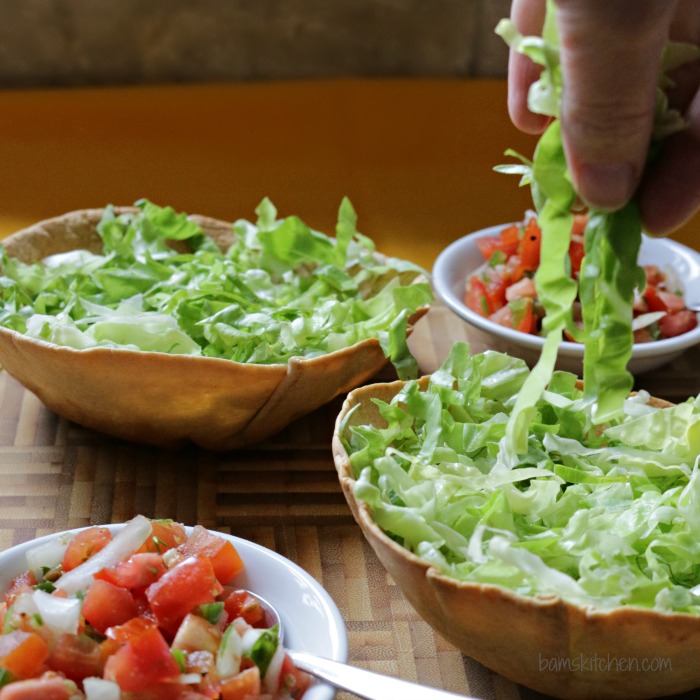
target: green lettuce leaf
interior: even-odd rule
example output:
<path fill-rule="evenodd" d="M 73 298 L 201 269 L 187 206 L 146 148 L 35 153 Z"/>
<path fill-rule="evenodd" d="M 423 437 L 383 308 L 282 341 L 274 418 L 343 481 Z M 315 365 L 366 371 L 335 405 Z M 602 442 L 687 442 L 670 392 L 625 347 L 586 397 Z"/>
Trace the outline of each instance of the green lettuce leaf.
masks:
<path fill-rule="evenodd" d="M 542 232 L 541 262 L 536 274 L 536 288 L 545 313 L 543 331 L 547 338 L 537 365 L 518 399 L 507 434 L 509 451 L 513 460 L 526 450 L 528 425 L 535 415 L 534 406 L 546 388 L 555 366 L 559 345 L 565 332 L 584 344 L 583 378 L 587 397 L 594 402 L 593 419 L 601 424 L 619 415 L 634 380 L 626 368 L 633 350 L 632 310 L 635 289 L 644 286 L 644 273 L 636 262 L 642 238 L 641 216 L 634 200 L 618 212 L 605 212 L 590 208 L 584 243 L 585 252 L 578 281 L 571 279 L 568 255 L 573 219 L 572 209 L 577 199 L 568 171 L 559 120 L 561 98 L 564 87 L 560 62 L 555 2 L 548 0 L 542 37 L 523 37 L 509 20 L 501 20 L 496 29 L 513 50 L 519 51 L 543 67 L 540 77 L 531 87 L 528 97 L 529 109 L 553 118 L 539 140 L 532 163 L 514 153 L 522 163 L 511 167 L 501 166 L 498 170 L 522 175 L 521 184 L 529 183 Z M 654 134 L 656 140 L 683 126 L 681 116 L 669 108 L 664 90 L 671 83 L 665 73 L 660 76 Z M 664 50 L 664 69 L 669 70 L 697 56 L 698 52 L 687 45 L 670 43 Z M 572 308 L 577 295 L 581 303 L 584 328 L 579 330 L 572 318 Z M 652 159 L 657 146 L 653 140 L 648 157 Z"/>
<path fill-rule="evenodd" d="M 349 414 L 339 429 L 355 476 L 354 495 L 369 506 L 373 518 L 390 537 L 447 575 L 466 581 L 500 585 L 526 596 L 558 595 L 578 604 L 604 610 L 623 605 L 700 615 L 700 398 L 666 408 L 653 407 L 644 392 L 624 400 L 623 410 L 607 423 L 595 424 L 594 403 L 577 388 L 575 375 L 555 371 L 548 388 L 533 402 L 524 453 L 514 463 L 506 447 L 505 430 L 530 373 L 523 361 L 491 351 L 471 356 L 467 345 L 458 342 L 422 391 L 417 381 L 408 381 L 390 402 L 376 401 L 382 420 L 381 425 L 350 425 Z"/>
<path fill-rule="evenodd" d="M 30 265 L 11 258 L 1 248 L 0 325 L 57 344 L 83 349 L 102 346 L 207 356 L 258 364 L 285 363 L 293 356 L 313 358 L 376 337 L 402 378 L 417 376 L 417 365 L 406 344 L 407 318 L 433 299 L 426 271 L 409 262 L 377 256 L 373 242 L 356 230 L 357 216 L 347 198 L 340 205 L 335 239 L 311 229 L 296 216 L 278 219 L 275 206 L 266 198 L 258 205 L 256 224 L 240 219 L 233 226 L 236 241 L 224 252 L 186 215 L 141 199 L 133 211 L 117 213 L 113 207 L 107 207 L 97 229 L 103 241 L 102 254 L 73 250 Z M 187 241 L 190 251 L 181 253 L 171 245 L 172 240 Z"/>

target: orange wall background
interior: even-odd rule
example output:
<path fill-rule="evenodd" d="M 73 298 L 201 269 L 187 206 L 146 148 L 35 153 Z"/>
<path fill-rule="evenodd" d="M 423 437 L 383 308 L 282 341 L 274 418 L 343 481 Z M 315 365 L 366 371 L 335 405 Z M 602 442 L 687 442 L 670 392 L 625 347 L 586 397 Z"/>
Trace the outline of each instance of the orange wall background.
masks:
<path fill-rule="evenodd" d="M 311 226 L 332 234 L 341 197 L 349 196 L 359 215 L 358 229 L 375 239 L 382 252 L 408 258 L 429 268 L 442 248 L 462 235 L 485 226 L 519 219 L 530 204 L 530 190 L 518 187 L 517 177 L 493 173 L 492 166 L 506 161 L 502 153 L 510 147 L 530 157 L 536 140 L 517 131 L 508 120 L 504 80 L 357 80 L 344 80 L 0 92 L 0 236 L 39 220 L 73 209 L 132 203 L 142 197 L 186 211 L 229 220 L 255 217 L 254 210 L 263 196 L 270 196 L 281 215 L 297 214 Z M 695 218 L 673 237 L 696 248 L 700 246 L 700 219 Z"/>

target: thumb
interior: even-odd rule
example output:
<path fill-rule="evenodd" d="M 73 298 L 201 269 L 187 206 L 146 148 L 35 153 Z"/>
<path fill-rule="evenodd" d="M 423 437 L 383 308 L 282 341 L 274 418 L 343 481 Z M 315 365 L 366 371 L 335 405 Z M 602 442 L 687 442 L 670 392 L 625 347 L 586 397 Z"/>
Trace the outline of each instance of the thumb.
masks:
<path fill-rule="evenodd" d="M 661 60 L 661 52 L 668 35 L 676 4 L 674 0 L 556 0 L 561 49 L 561 62 L 564 84 L 561 115 L 564 143 L 571 175 L 579 195 L 588 204 L 601 209 L 619 209 L 632 197 L 642 174 L 650 140 Z"/>

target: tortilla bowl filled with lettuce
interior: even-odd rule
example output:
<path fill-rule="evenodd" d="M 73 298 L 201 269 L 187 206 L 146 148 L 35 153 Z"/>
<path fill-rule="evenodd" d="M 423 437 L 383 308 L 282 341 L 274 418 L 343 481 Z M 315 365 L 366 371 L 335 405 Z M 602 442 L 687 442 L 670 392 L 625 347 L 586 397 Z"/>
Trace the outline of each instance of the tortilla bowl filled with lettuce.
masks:
<path fill-rule="evenodd" d="M 557 371 L 536 405 L 524 453 L 512 454 L 505 431 L 515 400 L 530 371 L 522 360 L 492 351 L 471 356 L 467 346 L 457 343 L 441 368 L 428 378 L 365 386 L 349 393 L 338 418 L 333 443 L 334 460 L 345 496 L 362 531 L 387 570 L 414 608 L 435 630 L 469 656 L 512 681 L 560 698 L 648 698 L 684 692 L 700 686 L 700 411 L 700 397 L 675 406 L 640 392 L 626 399 L 622 416 L 603 425 L 592 422 L 592 407 L 575 375 Z"/>
<path fill-rule="evenodd" d="M 189 216 L 144 200 L 133 207 L 78 210 L 36 224 L 3 240 L 1 255 L 0 364 L 53 411 L 71 421 L 124 439 L 162 446 L 178 446 L 191 443 L 214 450 L 230 449 L 268 438 L 294 420 L 371 378 L 391 359 L 401 377 L 415 373 L 415 362 L 405 346 L 414 323 L 428 310 L 430 287 L 417 265 L 378 255 L 371 240 L 356 231 L 354 210 L 346 199 L 341 205 L 335 239 L 312 230 L 295 217 L 278 220 L 274 206 L 266 198 L 258 208 L 257 224 L 242 220 L 231 223 L 197 215 Z"/>

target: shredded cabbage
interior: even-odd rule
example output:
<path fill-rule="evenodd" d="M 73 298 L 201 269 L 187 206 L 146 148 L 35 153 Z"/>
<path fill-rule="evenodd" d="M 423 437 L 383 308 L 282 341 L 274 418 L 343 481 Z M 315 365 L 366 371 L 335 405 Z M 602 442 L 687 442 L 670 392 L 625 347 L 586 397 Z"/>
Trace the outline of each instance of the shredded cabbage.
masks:
<path fill-rule="evenodd" d="M 543 330 L 547 338 L 535 371 L 529 377 L 518 400 L 508 434 L 508 445 L 512 462 L 527 449 L 527 430 L 536 402 L 544 390 L 555 366 L 558 349 L 565 330 L 584 345 L 583 376 L 586 396 L 594 402 L 593 420 L 602 424 L 620 414 L 625 400 L 633 385 L 633 378 L 627 367 L 633 349 L 633 307 L 635 287 L 644 288 L 644 272 L 637 262 L 642 236 L 641 216 L 634 198 L 619 211 L 605 212 L 590 208 L 584 243 L 585 253 L 578 282 L 570 278 L 568 253 L 573 217 L 572 208 L 577 198 L 567 168 L 559 118 L 563 87 L 555 2 L 548 0 L 542 37 L 521 35 L 510 20 L 501 20 L 495 30 L 512 49 L 524 54 L 543 67 L 540 77 L 530 88 L 527 105 L 533 111 L 553 118 L 538 143 L 532 162 L 509 150 L 505 154 L 517 157 L 522 163 L 496 167 L 497 171 L 521 175 L 521 185 L 530 184 L 542 234 L 542 257 L 535 279 L 538 295 L 546 314 Z M 700 55 L 698 47 L 669 41 L 662 56 L 663 67 L 659 82 L 653 136 L 648 158 L 653 160 L 660 139 L 684 127 L 683 117 L 669 106 L 665 91 L 671 83 L 665 72 Z M 572 309 L 577 293 L 580 298 L 584 327 L 580 330 L 573 321 Z"/>
<path fill-rule="evenodd" d="M 368 338 L 378 338 L 384 353 L 393 361 L 401 378 L 417 376 L 417 365 L 406 344 L 407 318 L 433 299 L 426 272 L 410 262 L 377 256 L 373 242 L 356 230 L 356 214 L 347 198 L 340 205 L 335 239 L 314 231 L 294 215 L 278 221 L 275 206 L 266 198 L 257 209 L 257 224 L 242 220 L 233 223 L 235 242 L 223 253 L 187 215 L 141 200 L 135 213 L 118 213 L 108 206 L 97 228 L 104 248 L 100 255 L 83 250 L 54 255 L 39 263 L 25 264 L 0 250 L 0 325 L 56 344 L 81 349 L 103 347 L 208 356 L 255 364 L 286 363 L 291 356 L 314 357 L 344 348 Z M 187 241 L 192 252 L 176 252 L 168 241 Z"/>
<path fill-rule="evenodd" d="M 595 424 L 593 401 L 577 388 L 575 375 L 555 371 L 547 389 L 533 406 L 525 452 L 514 465 L 506 448 L 505 432 L 520 392 L 532 375 L 522 360 L 491 351 L 471 356 L 468 345 L 456 342 L 442 367 L 432 375 L 424 392 L 416 381 L 409 381 L 389 403 L 375 399 L 386 427 L 350 424 L 347 417 L 341 431 L 356 480 L 355 496 L 369 505 L 374 519 L 388 535 L 447 575 L 477 583 L 501 585 L 526 596 L 555 594 L 582 605 L 603 609 L 624 605 L 700 614 L 700 397 L 669 408 L 651 407 L 647 393 L 625 399 L 622 413 L 604 424 Z"/>

